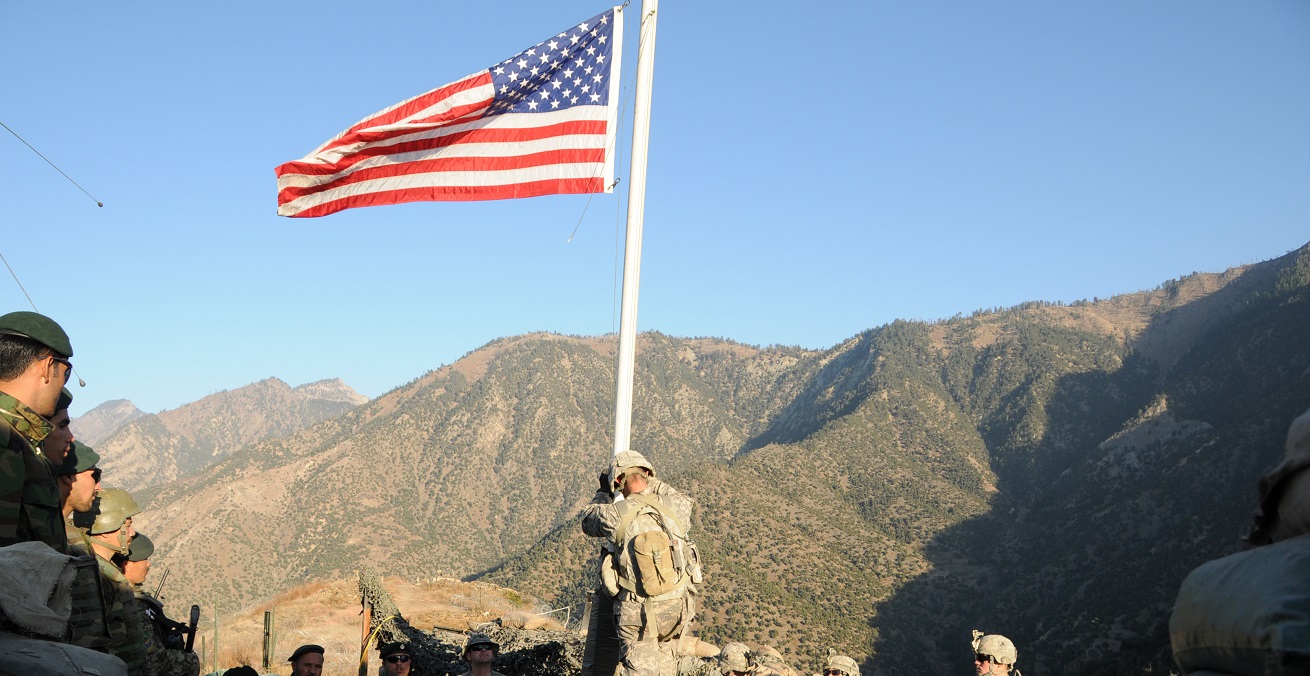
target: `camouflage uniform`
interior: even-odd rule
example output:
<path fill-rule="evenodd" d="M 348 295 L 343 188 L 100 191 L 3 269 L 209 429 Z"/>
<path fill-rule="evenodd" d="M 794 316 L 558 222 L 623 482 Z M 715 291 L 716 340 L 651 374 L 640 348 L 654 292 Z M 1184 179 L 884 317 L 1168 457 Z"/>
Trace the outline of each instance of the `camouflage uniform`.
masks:
<path fill-rule="evenodd" d="M 800 676 L 799 672 L 786 663 L 781 654 L 775 648 L 766 645 L 759 648 L 752 656 L 753 669 L 752 674 L 756 676 Z"/>
<path fill-rule="evenodd" d="M 103 600 L 109 623 L 110 643 L 107 652 L 120 658 L 128 666 L 128 674 L 144 676 L 149 673 L 147 667 L 150 628 L 144 614 L 138 610 L 132 586 L 112 563 L 102 557 L 97 557 L 103 584 Z"/>
<path fill-rule="evenodd" d="M 686 630 L 695 614 L 695 586 L 685 580 L 677 589 L 656 597 L 643 597 L 628 588 L 621 589 L 615 599 L 614 623 L 622 645 L 621 657 L 624 676 L 674 676 L 677 669 L 676 642 Z M 583 513 L 583 530 L 589 536 L 607 538 L 612 542 L 627 512 L 636 508 L 641 511 L 628 527 L 626 540 L 642 533 L 662 529 L 658 512 L 631 499 L 615 503 L 611 494 L 599 489 Z M 645 490 L 638 494 L 656 498 L 684 524 L 689 524 L 693 504 L 691 500 L 667 484 L 650 475 Z M 637 579 L 630 553 L 623 543 L 615 543 L 617 551 L 618 572 L 624 587 L 636 587 Z"/>
<path fill-rule="evenodd" d="M 165 630 L 159 620 L 164 620 L 162 606 L 154 599 L 144 594 L 138 585 L 135 590 L 134 610 L 142 616 L 151 630 L 146 632 L 148 639 L 146 665 L 146 673 L 161 676 L 198 676 L 200 669 L 199 659 L 196 653 L 178 648 L 172 648 L 167 645 Z"/>
<path fill-rule="evenodd" d="M 52 429 L 46 419 L 10 395 L 0 392 L 0 546 L 35 540 L 43 542 L 62 553 L 67 553 L 67 544 L 61 524 L 60 492 L 54 478 L 54 467 L 38 447 Z"/>

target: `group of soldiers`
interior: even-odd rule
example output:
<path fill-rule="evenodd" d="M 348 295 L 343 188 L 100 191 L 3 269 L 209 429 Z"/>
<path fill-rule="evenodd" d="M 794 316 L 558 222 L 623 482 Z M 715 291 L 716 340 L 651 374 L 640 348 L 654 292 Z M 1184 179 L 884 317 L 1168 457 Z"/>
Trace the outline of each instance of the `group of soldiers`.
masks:
<path fill-rule="evenodd" d="M 681 671 L 680 662 L 686 657 L 688 632 L 695 618 L 697 594 L 702 575 L 698 549 L 688 533 L 693 504 L 691 499 L 656 477 L 655 468 L 641 453 L 629 450 L 616 453 L 609 467 L 599 475 L 599 487 L 583 513 L 582 528 L 586 534 L 604 543 L 600 575 L 601 583 L 595 593 L 583 666 L 583 676 L 675 676 Z M 801 676 L 773 646 L 750 647 L 734 641 L 718 651 L 719 671 L 724 676 Z M 1013 672 L 1018 653 L 1013 642 L 1004 636 L 974 631 L 972 646 L 978 676 L 1004 676 Z M 830 650 L 823 676 L 860 676 L 860 668 L 854 659 Z"/>
<path fill-rule="evenodd" d="M 142 512 L 132 496 L 123 490 L 102 488 L 98 453 L 75 439 L 69 424 L 73 349 L 68 335 L 55 321 L 38 313 L 21 311 L 0 315 L 0 548 L 39 542 L 70 559 L 75 573 L 68 586 L 71 599 L 67 628 L 63 636 L 44 636 L 76 646 L 68 650 L 93 650 L 117 657 L 131 676 L 198 676 L 200 661 L 189 645 L 196 629 L 166 618 L 161 602 L 143 589 L 154 547 L 150 538 L 135 531 L 132 519 Z M 0 631 L 28 635 L 20 625 L 0 617 Z"/>

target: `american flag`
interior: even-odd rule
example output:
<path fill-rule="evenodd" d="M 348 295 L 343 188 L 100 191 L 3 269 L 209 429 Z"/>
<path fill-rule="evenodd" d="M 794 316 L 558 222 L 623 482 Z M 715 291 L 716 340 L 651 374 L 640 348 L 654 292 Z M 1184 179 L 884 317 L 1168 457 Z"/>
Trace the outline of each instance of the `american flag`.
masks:
<path fill-rule="evenodd" d="M 562 194 L 611 192 L 622 35 L 622 8 L 614 7 L 494 66 L 395 105 L 362 120 L 301 159 L 278 166 L 278 215 L 293 217 L 322 216 L 350 208 L 422 201 L 491 200 Z"/>

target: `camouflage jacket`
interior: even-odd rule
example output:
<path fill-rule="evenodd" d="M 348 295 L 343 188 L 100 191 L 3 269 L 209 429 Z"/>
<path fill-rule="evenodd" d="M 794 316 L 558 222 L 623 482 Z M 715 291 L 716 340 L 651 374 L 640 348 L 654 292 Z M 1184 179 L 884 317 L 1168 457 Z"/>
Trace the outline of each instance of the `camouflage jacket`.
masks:
<path fill-rule="evenodd" d="M 48 421 L 10 395 L 0 392 L 0 546 L 35 540 L 44 542 L 61 553 L 67 553 L 67 545 L 61 522 L 60 495 L 51 462 L 37 447 L 53 429 Z"/>
<path fill-rule="evenodd" d="M 95 551 L 92 546 L 91 541 L 85 529 L 76 526 L 74 522 L 74 515 L 71 514 L 64 518 L 64 523 L 65 535 L 68 545 L 70 554 L 75 555 L 95 555 Z"/>
<path fill-rule="evenodd" d="M 634 500 L 625 500 L 615 503 L 611 494 L 603 490 L 598 490 L 583 511 L 582 528 L 587 535 L 606 539 L 614 548 L 619 575 L 630 583 L 637 582 L 637 574 L 628 548 L 624 547 L 625 543 L 641 533 L 663 529 L 659 512 L 653 508 L 641 505 Z M 659 499 L 668 511 L 680 521 L 684 529 L 689 527 L 693 504 L 692 500 L 669 485 L 654 477 L 649 477 L 647 488 L 640 494 Z M 639 510 L 624 534 L 624 542 L 615 542 L 616 535 L 627 513 L 634 509 Z"/>
<path fill-rule="evenodd" d="M 152 676 L 198 676 L 200 669 L 199 658 L 194 652 L 168 647 L 164 640 L 165 635 L 160 624 L 154 621 L 156 611 L 159 618 L 166 621 L 162 616 L 162 608 L 157 608 L 139 593 L 133 602 L 134 610 L 141 615 L 149 627 L 146 662 L 146 673 Z"/>
<path fill-rule="evenodd" d="M 97 557 L 103 582 L 104 602 L 109 625 L 110 643 L 107 652 L 123 660 L 131 676 L 146 676 L 149 641 L 151 630 L 144 614 L 138 609 L 131 585 L 114 565 L 102 557 Z"/>

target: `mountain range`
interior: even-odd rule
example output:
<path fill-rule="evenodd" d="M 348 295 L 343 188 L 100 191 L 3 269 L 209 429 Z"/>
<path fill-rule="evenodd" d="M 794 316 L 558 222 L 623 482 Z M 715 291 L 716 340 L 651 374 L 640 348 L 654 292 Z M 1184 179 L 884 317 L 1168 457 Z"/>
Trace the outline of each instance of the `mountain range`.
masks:
<path fill-rule="evenodd" d="M 930 323 L 898 321 L 863 332 L 825 351 L 644 334 L 639 338 L 632 447 L 649 455 L 662 477 L 698 501 L 693 527 L 708 563 L 700 631 L 707 640 L 770 643 L 807 671 L 833 646 L 861 661 L 866 674 L 944 673 L 969 669 L 971 628 L 1014 638 L 1024 671 L 1073 674 L 1168 673 L 1168 612 L 1182 577 L 1199 563 L 1234 550 L 1254 507 L 1256 477 L 1278 459 L 1287 424 L 1310 404 L 1310 245 L 1269 262 L 1171 280 L 1150 291 L 1070 304 L 1035 302 Z M 616 338 L 533 334 L 496 340 L 372 401 L 285 435 L 260 439 L 240 436 L 263 411 L 238 411 L 227 425 L 230 455 L 164 465 L 142 483 L 148 506 L 137 525 L 157 542 L 156 566 L 171 566 L 172 597 L 235 610 L 309 579 L 349 577 L 363 563 L 405 578 L 452 575 L 516 587 L 556 605 L 579 604 L 594 581 L 596 545 L 581 534 L 577 518 L 610 454 Z"/>
<path fill-rule="evenodd" d="M 79 439 L 96 449 L 102 458 L 100 463 L 110 486 L 134 491 L 152 485 L 189 476 L 248 444 L 268 438 L 284 436 L 338 415 L 368 401 L 337 378 L 292 387 L 274 377 L 234 390 L 219 392 L 172 410 L 146 415 L 125 399 L 106 402 L 73 421 L 73 428 Z"/>

